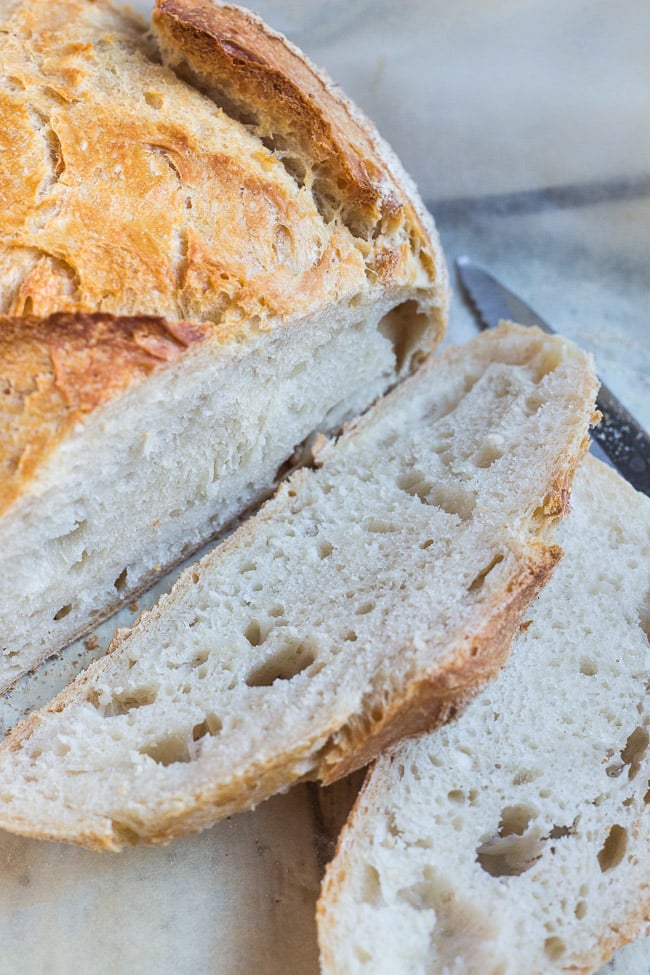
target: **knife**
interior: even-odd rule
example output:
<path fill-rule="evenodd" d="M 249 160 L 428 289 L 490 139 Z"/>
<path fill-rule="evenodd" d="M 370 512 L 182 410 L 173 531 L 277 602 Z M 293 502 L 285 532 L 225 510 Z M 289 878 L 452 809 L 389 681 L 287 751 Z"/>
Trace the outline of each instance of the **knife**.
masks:
<path fill-rule="evenodd" d="M 601 383 L 596 405 L 602 416 L 601 424 L 591 429 L 592 436 L 612 466 L 638 490 L 650 496 L 650 437 L 605 384 Z M 462 256 L 456 259 L 457 271 L 463 288 L 484 327 L 495 327 L 502 318 L 525 325 L 533 325 L 550 334 L 555 333 L 550 325 L 521 299 L 502 284 L 491 274 L 468 257 Z"/>

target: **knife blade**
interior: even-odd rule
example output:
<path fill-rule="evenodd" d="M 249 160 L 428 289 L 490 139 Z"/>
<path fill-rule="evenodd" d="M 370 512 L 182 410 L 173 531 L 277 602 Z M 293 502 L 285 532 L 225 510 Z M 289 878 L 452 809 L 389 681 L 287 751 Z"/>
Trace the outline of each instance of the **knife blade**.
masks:
<path fill-rule="evenodd" d="M 592 437 L 613 467 L 638 490 L 650 496 L 650 437 L 607 386 L 602 381 L 595 405 L 602 415 L 601 423 L 591 430 Z M 460 256 L 455 263 L 463 290 L 483 327 L 495 327 L 502 318 L 525 325 L 533 325 L 550 334 L 554 334 L 554 329 L 520 298 L 506 287 L 489 272 L 468 257 Z"/>

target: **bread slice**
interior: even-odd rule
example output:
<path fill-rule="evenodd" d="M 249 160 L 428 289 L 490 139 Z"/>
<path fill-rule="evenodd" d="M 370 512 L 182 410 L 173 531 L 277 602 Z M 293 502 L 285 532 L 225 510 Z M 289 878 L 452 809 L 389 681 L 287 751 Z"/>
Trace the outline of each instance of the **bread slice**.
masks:
<path fill-rule="evenodd" d="M 341 839 L 338 854 L 328 869 L 319 905 L 319 930 L 323 973 L 354 975 L 407 972 L 417 975 L 545 975 L 594 972 L 620 945 L 647 932 L 650 913 L 649 843 L 650 709 L 648 701 L 650 618 L 650 502 L 604 465 L 589 458 L 576 476 L 572 512 L 557 535 L 566 553 L 553 578 L 532 608 L 503 671 L 455 723 L 381 758 L 368 778 Z"/>
<path fill-rule="evenodd" d="M 567 341 L 506 324 L 460 348 L 452 348 L 385 398 L 335 444 L 322 447 L 319 470 L 302 469 L 282 484 L 275 498 L 220 546 L 184 573 L 169 595 L 116 638 L 107 656 L 93 665 L 47 707 L 13 730 L 0 750 L 0 827 L 28 834 L 114 849 L 139 839 L 160 843 L 248 807 L 306 777 L 330 782 L 372 759 L 381 748 L 446 720 L 498 671 L 526 605 L 549 576 L 560 552 L 548 539 L 555 521 L 566 510 L 573 469 L 586 447 L 596 385 L 590 358 Z"/>
<path fill-rule="evenodd" d="M 243 10 L 202 3 L 161 4 L 156 20 L 168 60 L 201 55 L 190 83 L 162 64 L 162 54 L 142 20 L 104 0 L 25 0 L 1 6 L 0 31 L 3 80 L 0 90 L 0 526 L 0 688 L 88 629 L 264 496 L 274 484 L 278 470 L 313 431 L 333 429 L 416 368 L 441 339 L 447 314 L 448 277 L 435 229 L 398 162 L 364 118 L 296 49 Z M 212 75 L 229 88 L 224 109 Z M 222 63 L 240 34 L 238 57 Z M 256 68 L 256 88 L 242 62 Z M 263 127 L 249 119 L 264 110 Z"/>

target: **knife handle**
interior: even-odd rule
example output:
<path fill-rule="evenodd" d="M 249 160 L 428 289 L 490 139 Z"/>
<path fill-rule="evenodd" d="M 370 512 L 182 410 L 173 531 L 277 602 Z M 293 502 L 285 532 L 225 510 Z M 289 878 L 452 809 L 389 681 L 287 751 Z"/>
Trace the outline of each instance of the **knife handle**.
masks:
<path fill-rule="evenodd" d="M 650 438 L 637 422 L 608 388 L 602 383 L 597 399 L 596 405 L 602 415 L 601 423 L 592 429 L 592 436 L 617 469 L 637 490 L 650 496 Z"/>

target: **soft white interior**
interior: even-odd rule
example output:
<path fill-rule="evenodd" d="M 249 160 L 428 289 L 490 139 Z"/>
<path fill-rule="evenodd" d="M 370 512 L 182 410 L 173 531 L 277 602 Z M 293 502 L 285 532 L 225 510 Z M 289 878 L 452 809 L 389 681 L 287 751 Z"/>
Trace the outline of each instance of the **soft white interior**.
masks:
<path fill-rule="evenodd" d="M 335 748 L 339 732 L 357 715 L 375 715 L 399 700 L 410 680 L 433 672 L 497 610 L 544 522 L 538 511 L 551 484 L 579 455 L 591 409 L 594 382 L 587 358 L 567 343 L 522 328 L 482 336 L 405 383 L 324 454 L 323 467 L 295 474 L 255 518 L 183 575 L 171 594 L 141 620 L 118 649 L 91 669 L 63 711 L 45 715 L 20 751 L 3 750 L 0 780 L 0 822 L 78 837 L 85 833 L 153 835 L 185 816 L 187 830 L 249 805 L 317 769 L 326 743 Z"/>
<path fill-rule="evenodd" d="M 530 613 L 531 625 L 519 636 L 503 674 L 478 697 L 458 722 L 402 748 L 378 762 L 346 833 L 338 858 L 330 865 L 322 903 L 320 932 L 324 973 L 388 975 L 552 975 L 563 971 L 593 971 L 624 941 L 642 933 L 649 899 L 650 705 L 647 700 L 650 675 L 650 502 L 593 460 L 579 471 L 573 496 L 574 510 L 558 535 L 566 556 Z"/>
<path fill-rule="evenodd" d="M 347 416 L 360 411 L 408 369 L 423 337 L 422 320 L 413 301 L 403 304 L 408 292 L 352 308 L 344 304 L 317 319 L 278 328 L 275 335 L 262 334 L 245 345 L 208 343 L 129 390 L 63 441 L 29 490 L 0 520 L 0 572 L 4 580 L 0 597 L 0 689 L 106 615 L 109 611 L 225 526 L 273 485 L 278 469 L 313 430 L 334 428 Z"/>

